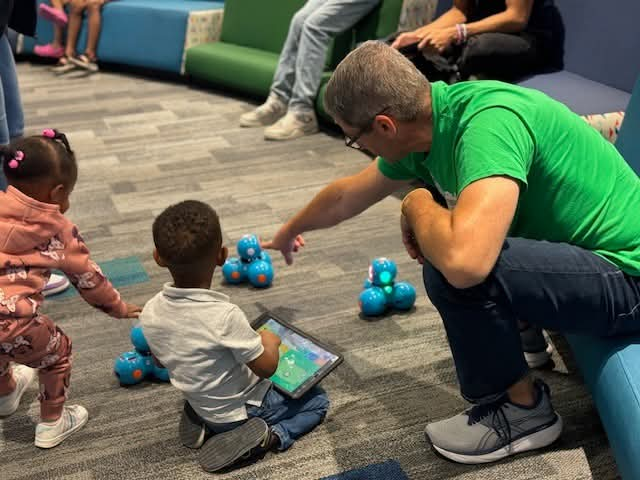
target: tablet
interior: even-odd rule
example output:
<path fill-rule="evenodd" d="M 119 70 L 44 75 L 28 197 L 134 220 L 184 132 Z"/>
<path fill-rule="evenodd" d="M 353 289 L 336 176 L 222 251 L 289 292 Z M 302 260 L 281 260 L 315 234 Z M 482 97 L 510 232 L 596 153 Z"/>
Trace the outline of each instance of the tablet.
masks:
<path fill-rule="evenodd" d="M 271 313 L 266 311 L 250 324 L 257 331 L 268 330 L 280 337 L 282 341 L 280 348 L 280 356 L 277 370 L 270 379 L 277 390 L 289 397 L 295 399 L 299 398 L 318 383 L 342 362 L 344 357 L 331 348 Z"/>

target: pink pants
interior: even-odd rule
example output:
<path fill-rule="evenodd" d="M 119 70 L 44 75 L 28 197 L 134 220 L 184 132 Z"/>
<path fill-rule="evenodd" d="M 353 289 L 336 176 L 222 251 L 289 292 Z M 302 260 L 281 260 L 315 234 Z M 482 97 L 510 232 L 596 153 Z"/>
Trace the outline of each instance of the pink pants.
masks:
<path fill-rule="evenodd" d="M 20 318 L 0 319 L 0 396 L 6 395 L 14 391 L 17 385 L 12 375 L 10 361 L 38 369 L 39 373 L 41 413 L 41 420 L 56 420 L 62 413 L 70 378 L 72 341 L 45 314 L 29 318 Z"/>

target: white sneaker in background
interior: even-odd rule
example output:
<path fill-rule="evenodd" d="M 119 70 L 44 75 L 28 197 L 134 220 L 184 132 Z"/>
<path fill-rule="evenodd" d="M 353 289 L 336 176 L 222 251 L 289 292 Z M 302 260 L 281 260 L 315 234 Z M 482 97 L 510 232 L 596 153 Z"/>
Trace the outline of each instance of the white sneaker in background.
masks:
<path fill-rule="evenodd" d="M 70 283 L 66 276 L 51 273 L 49 280 L 43 291 L 43 296 L 50 296 L 61 292 L 70 287 Z"/>
<path fill-rule="evenodd" d="M 273 125 L 265 129 L 264 138 L 267 140 L 290 140 L 304 136 L 313 134 L 319 132 L 318 124 L 315 112 L 311 110 L 298 111 L 294 110 L 289 110 L 286 115 Z"/>
<path fill-rule="evenodd" d="M 270 94 L 265 103 L 253 110 L 244 114 L 240 118 L 240 126 L 245 127 L 259 127 L 271 125 L 286 114 L 287 110 L 287 106 L 276 94 Z"/>
<path fill-rule="evenodd" d="M 81 428 L 87 423 L 88 417 L 88 412 L 84 407 L 77 405 L 65 406 L 61 417 L 55 422 L 41 422 L 36 425 L 35 446 L 42 448 L 51 448 L 58 445 L 73 433 Z"/>

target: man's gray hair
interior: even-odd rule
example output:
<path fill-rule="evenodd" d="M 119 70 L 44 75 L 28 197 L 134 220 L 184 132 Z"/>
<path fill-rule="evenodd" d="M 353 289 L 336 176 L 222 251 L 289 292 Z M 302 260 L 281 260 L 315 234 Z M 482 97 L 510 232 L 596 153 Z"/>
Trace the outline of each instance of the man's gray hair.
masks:
<path fill-rule="evenodd" d="M 338 66 L 328 82 L 324 98 L 325 111 L 334 118 L 338 119 L 355 128 L 367 128 L 378 114 L 382 111 L 401 121 L 412 121 L 425 111 L 425 105 L 430 105 L 430 83 L 407 58 L 395 49 L 379 41 L 367 41 L 348 55 Z"/>

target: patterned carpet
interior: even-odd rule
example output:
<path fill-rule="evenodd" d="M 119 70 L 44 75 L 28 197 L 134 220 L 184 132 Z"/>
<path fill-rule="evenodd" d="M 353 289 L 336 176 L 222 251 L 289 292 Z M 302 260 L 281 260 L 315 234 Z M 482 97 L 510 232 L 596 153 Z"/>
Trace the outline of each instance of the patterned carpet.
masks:
<path fill-rule="evenodd" d="M 616 467 L 593 404 L 561 341 L 556 341 L 555 369 L 539 373 L 553 389 L 555 404 L 567 427 L 558 444 L 542 453 L 524 455 L 493 465 L 475 467 L 455 465 L 436 456 L 425 442 L 423 430 L 426 423 L 453 415 L 465 406 L 458 394 L 453 364 L 439 317 L 422 292 L 420 271 L 405 255 L 397 228 L 399 199 L 390 197 L 355 219 L 329 231 L 309 233 L 304 254 L 290 267 L 275 257 L 276 278 L 272 289 L 220 286 L 220 272 L 215 273 L 214 286 L 231 295 L 251 319 L 268 308 L 342 351 L 346 361 L 323 382 L 333 402 L 326 422 L 283 454 L 273 455 L 254 465 L 218 477 L 226 479 L 318 479 L 373 464 L 398 465 L 409 479 L 617 479 Z M 29 134 L 54 126 L 68 133 L 79 158 L 80 172 L 69 215 L 80 227 L 97 262 L 137 256 L 151 280 L 120 288 L 125 300 L 143 304 L 169 277 L 152 260 L 151 222 L 164 207 L 187 197 L 210 202 L 220 214 L 227 244 L 234 245 L 241 234 L 253 232 L 269 238 L 281 223 L 331 179 L 356 172 L 370 161 L 366 156 L 345 147 L 341 137 L 325 133 L 287 143 L 264 143 L 260 131 L 237 128 L 238 116 L 252 107 L 251 102 L 183 84 L 113 73 L 55 78 L 44 66 L 21 63 L 19 72 Z M 37 418 L 36 385 L 32 386 L 15 416 L 0 422 L 0 478 L 9 480 L 176 479 L 211 478 L 197 466 L 194 453 L 179 444 L 176 431 L 182 399 L 170 385 L 149 383 L 126 389 L 119 386 L 111 372 L 115 356 L 131 347 L 127 336 L 131 321 L 112 319 L 84 304 L 77 295 L 46 303 L 46 310 L 73 339 L 75 355 L 71 400 L 86 406 L 91 414 L 88 426 L 60 446 L 47 452 L 33 447 L 34 422 Z M 398 263 L 399 279 L 413 282 L 420 292 L 415 311 L 370 321 L 359 318 L 356 301 L 370 258 L 388 255 Z M 351 478 L 370 478 L 364 470 Z"/>

